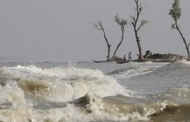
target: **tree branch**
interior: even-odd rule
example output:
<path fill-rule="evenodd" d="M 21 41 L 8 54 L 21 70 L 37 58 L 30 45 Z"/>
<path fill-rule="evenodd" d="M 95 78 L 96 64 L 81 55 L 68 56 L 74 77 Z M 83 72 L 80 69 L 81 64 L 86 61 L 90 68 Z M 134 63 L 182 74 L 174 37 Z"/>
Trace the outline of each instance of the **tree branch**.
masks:
<path fill-rule="evenodd" d="M 141 23 L 137 30 L 137 32 L 140 30 L 143 25 L 143 23 Z"/>
<path fill-rule="evenodd" d="M 141 27 L 148 23 L 148 21 L 146 20 L 142 20 L 140 25 L 137 30 L 137 33 L 141 28 Z"/>
<path fill-rule="evenodd" d="M 137 5 L 138 1 L 139 0 L 134 0 Z"/>
<path fill-rule="evenodd" d="M 99 30 L 103 30 L 102 22 L 100 21 L 99 20 L 96 24 L 94 23 L 93 22 L 93 27 Z"/>
<path fill-rule="evenodd" d="M 140 14 L 142 10 L 142 7 L 141 6 L 137 6 L 139 7 L 139 11 L 138 14 Z"/>
<path fill-rule="evenodd" d="M 134 16 L 130 16 L 134 22 L 135 22 L 135 17 Z"/>
<path fill-rule="evenodd" d="M 135 21 L 136 21 L 134 16 L 130 16 L 132 19 L 130 24 L 134 26 L 135 26 Z"/>
<path fill-rule="evenodd" d="M 140 25 L 138 29 L 136 28 L 138 20 L 139 20 L 140 12 L 141 14 L 142 8 L 140 4 L 139 6 L 139 0 L 134 0 L 136 5 L 136 9 L 135 7 L 136 13 L 136 17 L 132 16 L 130 16 L 132 20 L 131 22 L 131 26 L 132 24 L 135 28 L 135 30 L 141 30 L 139 29 L 144 25 L 142 24 Z"/>
<path fill-rule="evenodd" d="M 121 19 L 117 13 L 115 17 L 115 22 L 121 26 L 124 26 L 128 24 L 128 21 L 124 19 Z"/>
<path fill-rule="evenodd" d="M 142 8 L 143 7 L 139 6 L 139 0 L 135 0 L 136 6 L 137 11 L 136 9 L 137 14 L 136 12 L 137 16 L 136 14 L 135 26 L 137 24 L 140 14 L 142 10 Z"/>
<path fill-rule="evenodd" d="M 171 27 L 171 29 L 177 29 L 176 25 L 174 24 L 172 24 Z"/>

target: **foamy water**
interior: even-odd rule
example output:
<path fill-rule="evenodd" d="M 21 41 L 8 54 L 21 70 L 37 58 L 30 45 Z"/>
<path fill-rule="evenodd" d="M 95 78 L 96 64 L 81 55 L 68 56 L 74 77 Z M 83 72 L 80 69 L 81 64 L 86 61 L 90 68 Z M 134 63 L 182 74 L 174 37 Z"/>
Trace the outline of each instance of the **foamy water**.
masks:
<path fill-rule="evenodd" d="M 190 120 L 189 116 L 185 115 L 190 111 L 189 107 L 190 97 L 189 78 L 190 80 L 190 63 L 185 61 L 180 61 L 171 64 L 153 63 L 148 62 L 144 63 L 132 63 L 120 65 L 113 63 L 98 64 L 87 62 L 80 62 L 73 65 L 66 63 L 55 63 L 51 62 L 37 63 L 25 65 L 21 63 L 1 63 L 0 74 L 0 121 L 7 122 L 103 122 L 107 121 L 111 122 L 116 121 L 123 121 L 127 122 L 136 121 L 177 121 L 175 122 L 181 121 Z"/>

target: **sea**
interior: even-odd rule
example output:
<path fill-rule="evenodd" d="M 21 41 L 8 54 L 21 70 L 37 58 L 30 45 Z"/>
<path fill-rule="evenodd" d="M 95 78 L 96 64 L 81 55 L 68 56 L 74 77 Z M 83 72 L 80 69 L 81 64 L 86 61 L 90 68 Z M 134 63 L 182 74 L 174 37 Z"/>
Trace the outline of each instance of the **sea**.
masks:
<path fill-rule="evenodd" d="M 118 64 L 112 62 L 108 63 L 98 63 L 82 61 L 78 62 L 6 62 L 0 62 L 0 122 L 190 122 L 190 62 L 182 60 L 170 63 L 154 63 L 150 62 Z"/>

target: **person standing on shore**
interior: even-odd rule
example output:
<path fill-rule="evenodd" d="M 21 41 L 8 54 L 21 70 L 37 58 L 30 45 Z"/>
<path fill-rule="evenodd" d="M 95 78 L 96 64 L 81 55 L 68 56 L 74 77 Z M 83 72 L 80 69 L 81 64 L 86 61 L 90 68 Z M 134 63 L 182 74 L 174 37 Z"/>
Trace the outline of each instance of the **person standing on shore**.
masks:
<path fill-rule="evenodd" d="M 128 55 L 128 60 L 131 61 L 132 61 L 132 56 L 131 58 L 132 54 L 130 51 Z"/>

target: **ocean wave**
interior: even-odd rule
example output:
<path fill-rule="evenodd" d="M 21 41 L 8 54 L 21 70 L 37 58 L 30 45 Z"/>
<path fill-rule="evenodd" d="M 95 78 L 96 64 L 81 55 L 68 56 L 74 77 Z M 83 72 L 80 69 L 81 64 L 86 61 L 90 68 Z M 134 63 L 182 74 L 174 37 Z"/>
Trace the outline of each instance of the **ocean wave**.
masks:
<path fill-rule="evenodd" d="M 76 106 L 79 106 L 83 108 L 87 113 L 94 114 L 96 117 L 100 112 L 104 118 L 112 120 L 123 120 L 138 121 L 142 121 L 153 120 L 154 122 L 158 122 L 163 121 L 161 122 L 174 121 L 185 121 L 190 119 L 189 115 L 188 114 L 190 111 L 190 98 L 189 100 L 190 92 L 190 88 L 172 88 L 174 89 L 169 89 L 168 91 L 154 95 L 148 96 L 145 98 L 138 98 L 122 96 L 123 95 L 116 96 L 112 96 L 104 98 L 101 98 L 97 96 L 90 94 L 85 95 L 85 96 L 78 99 L 73 102 Z"/>
<path fill-rule="evenodd" d="M 113 75 L 121 74 L 133 69 L 134 67 L 113 72 L 108 76 L 103 73 L 99 70 L 95 70 L 82 68 L 72 67 L 74 66 L 49 68 L 44 69 L 32 65 L 30 66 L 4 67 L 0 69 L 0 121 L 7 122 L 60 122 L 89 122 L 102 120 L 121 121 L 152 121 L 156 122 L 177 121 L 181 121 L 190 120 L 188 115 L 190 106 L 190 87 L 174 88 L 170 88 L 163 92 L 156 94 L 140 94 L 134 91 L 129 90 L 119 84 Z M 188 62 L 176 62 L 157 69 L 157 66 L 148 66 L 150 67 L 142 66 L 137 68 L 135 72 L 142 71 L 142 73 L 151 71 L 151 74 L 164 72 L 162 68 L 168 71 L 177 67 L 182 70 L 190 68 Z"/>
<path fill-rule="evenodd" d="M 176 73 L 180 73 L 180 72 L 184 73 L 188 73 L 190 70 L 190 62 L 189 61 L 185 61 L 181 60 L 183 61 L 178 61 L 171 63 L 159 68 L 152 73 L 156 73 L 158 75 L 163 74 L 167 73 L 166 74 L 174 72 Z"/>
<path fill-rule="evenodd" d="M 102 120 L 121 121 L 152 121 L 156 122 L 163 121 L 161 122 L 174 121 L 182 121 L 189 120 L 189 115 L 188 117 L 190 102 L 190 87 L 174 88 L 170 88 L 165 92 L 154 95 L 148 95 L 145 97 L 139 97 L 125 96 L 121 94 L 103 97 L 101 97 L 93 93 L 89 93 L 79 98 L 72 101 L 66 102 L 47 101 L 39 100 L 35 100 L 31 101 L 24 96 L 24 92 L 16 83 L 11 81 L 5 86 L 0 87 L 1 95 L 1 101 L 0 108 L 1 108 L 1 105 L 5 106 L 6 99 L 14 104 L 10 105 L 9 104 L 9 108 L 5 108 L 0 109 L 0 117 L 0 121 L 13 122 L 11 121 L 20 122 L 32 121 L 35 122 L 44 122 L 48 121 L 71 122 L 86 122 Z"/>
<path fill-rule="evenodd" d="M 136 65 L 126 68 L 119 69 L 111 72 L 109 73 L 106 74 L 109 75 L 110 75 L 116 78 L 129 78 L 134 76 L 145 75 L 149 75 L 164 76 L 168 75 L 169 76 L 175 76 L 177 74 L 181 76 L 182 75 L 187 75 L 190 71 L 190 63 L 189 61 L 181 60 L 183 61 L 178 61 L 171 63 L 162 63 L 162 65 L 161 66 L 159 62 L 157 66 L 155 62 L 154 65 Z"/>
<path fill-rule="evenodd" d="M 155 122 L 164 122 L 173 121 L 177 122 L 188 121 L 190 120 L 189 112 L 190 114 L 190 104 L 182 104 L 177 106 L 175 105 L 169 105 L 165 107 L 162 111 L 156 112 L 156 113 L 151 115 L 151 120 L 153 120 Z"/>
<path fill-rule="evenodd" d="M 21 89 L 35 97 L 39 97 L 47 100 L 56 101 L 71 101 L 80 97 L 88 93 L 94 93 L 101 97 L 109 96 L 111 95 L 122 94 L 128 96 L 132 96 L 136 94 L 135 92 L 128 90 L 119 84 L 113 77 L 104 75 L 100 70 L 94 70 L 82 68 L 71 67 L 61 67 L 46 69 L 39 68 L 32 65 L 25 67 L 21 66 L 11 67 L 4 67 L 1 69 L 0 76 L 6 76 L 5 80 L 3 80 L 4 84 L 6 82 L 6 78 L 8 78 L 16 81 Z"/>
<path fill-rule="evenodd" d="M 109 75 L 110 75 L 116 78 L 122 79 L 125 78 L 129 78 L 135 76 L 146 74 L 151 72 L 155 70 L 161 66 L 148 66 L 136 65 L 138 66 L 133 66 L 128 68 L 124 68 L 113 71 L 109 73 L 106 74 Z"/>

